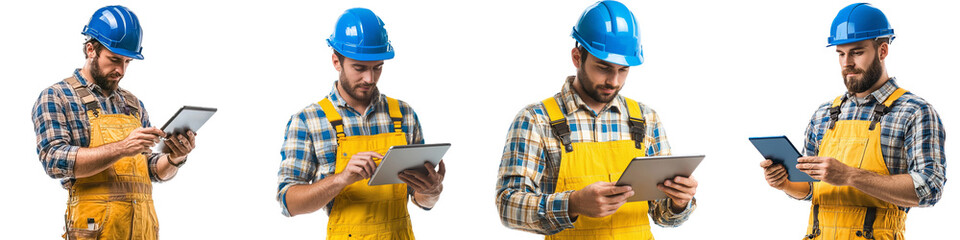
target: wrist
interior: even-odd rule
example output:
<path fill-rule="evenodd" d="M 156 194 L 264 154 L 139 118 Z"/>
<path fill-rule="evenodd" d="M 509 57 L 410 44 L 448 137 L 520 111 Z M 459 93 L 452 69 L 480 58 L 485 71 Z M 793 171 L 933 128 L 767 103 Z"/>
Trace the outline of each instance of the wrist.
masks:
<path fill-rule="evenodd" d="M 166 157 L 169 164 L 177 168 L 179 168 L 186 163 L 186 156 L 174 157 L 172 157 L 169 153 Z"/>
<path fill-rule="evenodd" d="M 574 191 L 569 194 L 568 202 L 567 200 L 568 205 L 567 210 L 568 208 L 568 215 L 571 219 L 575 218 L 580 215 L 579 214 L 579 208 L 576 203 L 578 201 L 574 200 L 578 197 L 578 191 Z"/>

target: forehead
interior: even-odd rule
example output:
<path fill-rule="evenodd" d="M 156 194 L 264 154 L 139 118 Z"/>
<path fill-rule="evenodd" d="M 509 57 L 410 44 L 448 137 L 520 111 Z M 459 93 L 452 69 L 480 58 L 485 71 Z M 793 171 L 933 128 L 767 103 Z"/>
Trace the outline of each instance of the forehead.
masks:
<path fill-rule="evenodd" d="M 353 59 L 348 57 L 344 57 L 344 61 L 345 65 L 358 65 L 371 67 L 383 64 L 385 60 L 369 61 L 361 61 Z"/>
<path fill-rule="evenodd" d="M 847 51 L 855 49 L 870 49 L 872 48 L 874 43 L 872 39 L 867 39 L 869 40 L 864 40 L 847 44 L 837 45 L 836 48 L 837 51 Z"/>

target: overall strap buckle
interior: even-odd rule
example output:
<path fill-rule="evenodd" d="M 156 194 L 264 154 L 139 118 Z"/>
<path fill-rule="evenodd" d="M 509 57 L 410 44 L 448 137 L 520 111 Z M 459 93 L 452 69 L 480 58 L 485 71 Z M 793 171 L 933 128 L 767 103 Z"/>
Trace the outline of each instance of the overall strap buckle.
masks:
<path fill-rule="evenodd" d="M 812 211 L 813 217 L 813 225 L 811 233 L 807 235 L 806 236 L 807 239 L 813 239 L 820 235 L 821 234 L 821 230 L 819 228 L 819 205 L 813 205 L 813 213 Z"/>
<path fill-rule="evenodd" d="M 559 138 L 566 152 L 573 152 L 571 137 L 571 131 L 564 114 L 554 97 L 550 97 L 541 101 L 547 116 L 550 121 L 549 123 L 556 137 Z"/>
<path fill-rule="evenodd" d="M 866 211 L 864 218 L 863 230 L 856 233 L 857 237 L 863 237 L 867 239 L 875 239 L 873 233 L 873 225 L 876 219 L 877 209 L 876 207 L 869 207 Z"/>
<path fill-rule="evenodd" d="M 629 98 L 624 97 L 624 103 L 627 107 L 628 121 L 628 125 L 631 136 L 635 143 L 636 149 L 645 150 L 643 145 L 645 137 L 646 127 L 646 123 L 644 118 L 643 113 L 638 102 Z"/>

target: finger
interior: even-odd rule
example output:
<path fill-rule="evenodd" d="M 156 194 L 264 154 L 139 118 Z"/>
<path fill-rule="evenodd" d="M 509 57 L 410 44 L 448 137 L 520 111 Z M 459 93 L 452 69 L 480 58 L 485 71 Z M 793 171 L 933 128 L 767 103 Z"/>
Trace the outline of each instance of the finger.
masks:
<path fill-rule="evenodd" d="M 403 172 L 400 174 L 407 178 L 410 183 L 412 183 L 417 186 L 422 190 L 427 189 L 429 185 L 427 182 L 423 181 L 423 179 L 415 177 L 415 176 L 406 172 Z"/>
<path fill-rule="evenodd" d="M 403 173 L 398 173 L 398 178 L 409 186 L 414 189 L 415 193 L 423 190 L 421 189 L 425 189 L 423 185 L 415 180 L 413 179 L 409 176 Z"/>
<path fill-rule="evenodd" d="M 368 178 L 372 177 L 375 172 L 376 168 L 376 163 L 371 159 L 365 159 L 364 162 L 364 169 L 366 174 L 366 178 Z"/>
<path fill-rule="evenodd" d="M 151 127 L 147 128 L 142 128 L 138 129 L 142 133 L 154 135 L 160 137 L 165 137 L 166 135 L 163 131 L 155 127 Z"/>
<path fill-rule="evenodd" d="M 443 176 L 445 176 L 446 171 L 445 168 L 445 164 L 443 160 L 441 160 L 439 164 L 439 169 L 437 173 L 441 176 L 441 180 Z"/>
<path fill-rule="evenodd" d="M 429 177 L 429 176 L 417 171 L 409 170 L 408 170 L 403 171 L 403 172 L 416 179 L 424 183 L 425 186 L 429 186 L 433 184 L 435 184 L 434 178 Z"/>
<path fill-rule="evenodd" d="M 764 169 L 765 170 L 765 174 L 769 174 L 775 171 L 784 169 L 784 166 L 781 164 L 775 164 L 777 165 L 773 165 Z"/>
<path fill-rule="evenodd" d="M 423 164 L 426 169 L 427 175 L 436 175 L 437 173 L 434 169 L 435 166 L 431 163 L 427 161 L 428 162 L 424 162 L 424 164 Z"/>
<path fill-rule="evenodd" d="M 181 145 L 182 147 L 181 149 L 187 152 L 191 149 L 193 148 L 193 146 L 191 142 L 187 137 L 182 134 L 178 135 L 176 137 Z"/>
<path fill-rule="evenodd" d="M 690 194 L 692 195 L 695 191 L 695 188 L 682 185 L 670 180 L 666 180 L 663 184 L 666 188 L 685 193 Z"/>
<path fill-rule="evenodd" d="M 628 198 L 635 195 L 635 191 L 629 191 L 624 193 L 607 197 L 609 202 L 607 203 L 612 204 L 626 202 Z"/>
<path fill-rule="evenodd" d="M 613 186 L 605 189 L 600 193 L 604 196 L 607 196 L 619 194 L 624 193 L 628 191 L 632 191 L 632 187 L 628 186 Z M 614 183 L 609 183 L 612 184 Z"/>
<path fill-rule="evenodd" d="M 770 176 L 769 175 L 769 179 L 774 180 L 780 180 L 784 178 L 788 175 L 786 171 L 780 171 L 775 174 Z"/>
<path fill-rule="evenodd" d="M 167 146 L 171 153 L 173 153 L 179 155 L 181 154 L 183 146 L 177 141 L 175 140 L 169 139 L 164 142 L 165 146 Z"/>
<path fill-rule="evenodd" d="M 777 175 L 781 173 L 786 171 L 785 168 L 781 167 L 777 168 L 771 168 L 773 169 L 769 171 L 764 174 L 769 177 L 770 176 Z"/>
<path fill-rule="evenodd" d="M 773 161 L 769 159 L 767 159 L 765 160 L 760 162 L 760 166 L 763 168 L 767 168 L 772 165 L 773 165 Z"/>
<path fill-rule="evenodd" d="M 690 187 L 693 188 L 698 186 L 698 183 L 692 176 L 688 177 L 677 176 L 676 178 L 675 176 L 672 182 L 686 187 Z"/>
<path fill-rule="evenodd" d="M 822 159 L 818 157 L 807 156 L 805 157 L 801 157 L 797 159 L 799 163 L 817 163 L 822 162 Z"/>
<path fill-rule="evenodd" d="M 188 130 L 187 133 L 188 135 L 191 139 L 192 141 L 196 135 L 196 134 L 197 133 L 192 130 Z"/>
<path fill-rule="evenodd" d="M 688 193 L 674 189 L 673 188 L 662 185 L 658 185 L 659 189 L 662 191 L 672 199 L 677 200 L 682 200 L 686 201 L 687 200 L 692 199 L 692 195 Z"/>

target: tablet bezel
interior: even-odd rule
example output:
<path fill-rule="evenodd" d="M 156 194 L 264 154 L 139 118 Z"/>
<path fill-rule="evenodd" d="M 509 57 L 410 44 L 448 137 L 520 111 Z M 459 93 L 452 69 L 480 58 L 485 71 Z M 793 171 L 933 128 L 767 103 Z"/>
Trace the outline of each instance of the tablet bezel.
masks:
<path fill-rule="evenodd" d="M 436 167 L 442 159 L 445 154 L 449 149 L 451 145 L 450 143 L 435 143 L 433 144 L 416 144 L 392 146 L 384 156 L 374 173 L 370 178 L 367 183 L 369 186 L 403 183 L 398 176 L 399 172 L 404 170 L 417 168 L 418 166 L 422 168 L 424 161 L 409 162 L 415 160 L 406 160 L 407 162 L 399 162 L 393 158 L 391 158 L 391 152 L 395 154 L 392 156 L 399 156 L 396 154 L 402 154 L 403 151 L 411 149 L 432 148 L 437 148 L 431 152 L 431 155 L 425 156 L 426 160 L 430 162 Z M 392 174 L 382 173 L 385 168 L 397 169 L 398 171 Z M 393 167 L 397 164 L 404 164 L 399 167 Z M 399 160 L 404 161 L 404 159 Z"/>
<path fill-rule="evenodd" d="M 630 185 L 633 189 L 635 195 L 628 198 L 628 202 L 657 200 L 667 198 L 667 195 L 658 189 L 656 185 L 676 176 L 681 176 L 686 177 L 690 177 L 705 157 L 705 155 L 674 155 L 672 156 L 661 156 L 639 157 L 633 159 L 621 174 L 620 178 L 617 180 L 616 185 Z"/>

